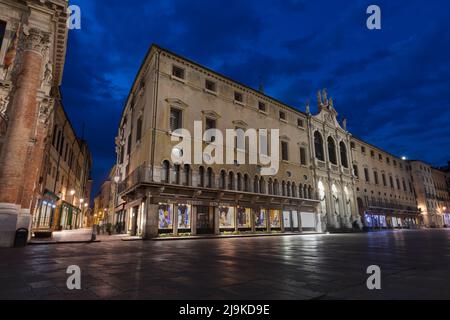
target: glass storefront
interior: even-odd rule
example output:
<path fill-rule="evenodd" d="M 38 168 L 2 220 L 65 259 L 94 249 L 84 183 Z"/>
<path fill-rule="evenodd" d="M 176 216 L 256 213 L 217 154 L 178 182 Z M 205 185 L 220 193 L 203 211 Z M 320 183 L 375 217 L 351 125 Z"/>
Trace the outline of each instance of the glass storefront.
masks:
<path fill-rule="evenodd" d="M 182 230 L 190 229 L 191 227 L 191 205 L 182 204 L 178 204 L 180 205 L 177 205 L 178 228 L 179 229 L 184 229 Z"/>
<path fill-rule="evenodd" d="M 213 234 L 215 233 L 215 229 L 214 222 L 215 221 L 214 214 L 214 207 L 204 206 L 196 206 L 197 215 L 197 219 L 196 230 L 197 234 Z"/>
<path fill-rule="evenodd" d="M 160 204 L 158 209 L 159 221 L 159 229 L 162 230 L 173 230 L 173 205 L 165 204 Z"/>
<path fill-rule="evenodd" d="M 265 209 L 260 209 L 260 210 L 255 212 L 255 228 L 260 229 L 267 229 L 267 210 Z"/>
<path fill-rule="evenodd" d="M 280 210 L 276 210 L 272 209 L 271 211 L 270 209 L 270 224 L 272 229 L 280 229 L 281 227 L 281 219 Z"/>
<path fill-rule="evenodd" d="M 220 228 L 227 229 L 234 229 L 235 227 L 235 208 L 233 207 L 221 206 L 218 208 L 219 212 L 219 216 Z"/>
<path fill-rule="evenodd" d="M 56 204 L 51 200 L 45 199 L 47 200 L 40 200 L 38 206 L 37 213 L 33 215 L 33 229 L 37 230 L 40 229 L 46 229 L 48 230 L 52 228 L 54 214 L 56 206 Z"/>
<path fill-rule="evenodd" d="M 77 208 L 76 208 L 69 204 L 64 202 L 59 208 L 60 212 L 59 225 L 60 230 L 68 230 L 77 229 L 81 227 L 81 210 Z"/>
<path fill-rule="evenodd" d="M 251 227 L 251 208 L 237 207 L 237 218 L 238 228 L 245 229 L 250 229 Z"/>

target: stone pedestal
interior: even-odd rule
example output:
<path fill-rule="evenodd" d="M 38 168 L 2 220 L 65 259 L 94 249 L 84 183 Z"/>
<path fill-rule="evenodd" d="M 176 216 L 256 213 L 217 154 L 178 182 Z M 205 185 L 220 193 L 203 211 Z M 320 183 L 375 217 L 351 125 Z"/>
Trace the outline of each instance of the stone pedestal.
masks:
<path fill-rule="evenodd" d="M 15 234 L 17 229 L 19 215 L 20 213 L 20 206 L 12 204 L 6 203 L 0 203 L 0 247 L 13 247 L 14 243 Z"/>

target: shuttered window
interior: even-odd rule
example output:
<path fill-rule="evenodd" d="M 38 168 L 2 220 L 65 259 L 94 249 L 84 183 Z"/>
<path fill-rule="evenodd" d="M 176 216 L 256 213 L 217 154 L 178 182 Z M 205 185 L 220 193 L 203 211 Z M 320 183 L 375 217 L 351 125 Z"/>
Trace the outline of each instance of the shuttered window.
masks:
<path fill-rule="evenodd" d="M 182 124 L 182 120 L 181 115 L 182 117 L 182 111 L 178 109 L 174 108 L 171 108 L 170 115 L 170 129 L 172 132 L 176 130 L 181 128 Z"/>

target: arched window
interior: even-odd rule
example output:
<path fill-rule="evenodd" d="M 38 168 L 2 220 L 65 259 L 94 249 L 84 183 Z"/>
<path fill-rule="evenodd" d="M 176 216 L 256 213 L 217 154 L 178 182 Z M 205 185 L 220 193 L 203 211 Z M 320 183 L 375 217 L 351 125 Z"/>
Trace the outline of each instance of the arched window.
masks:
<path fill-rule="evenodd" d="M 264 178 L 261 177 L 259 183 L 259 189 L 261 194 L 265 194 L 266 192 L 266 187 Z"/>
<path fill-rule="evenodd" d="M 313 199 L 312 192 L 312 188 L 310 185 L 308 188 L 308 199 Z"/>
<path fill-rule="evenodd" d="M 169 183 L 170 181 L 170 165 L 169 161 L 165 160 L 163 163 L 162 167 L 161 180 L 164 183 Z"/>
<path fill-rule="evenodd" d="M 209 167 L 207 170 L 207 186 L 208 188 L 212 188 L 213 186 L 213 173 L 212 168 Z"/>
<path fill-rule="evenodd" d="M 285 181 L 282 181 L 282 196 L 286 196 L 286 185 Z"/>
<path fill-rule="evenodd" d="M 287 196 L 290 197 L 291 197 L 291 182 L 287 182 Z"/>
<path fill-rule="evenodd" d="M 258 176 L 255 176 L 254 181 L 254 185 L 253 192 L 255 193 L 259 193 L 259 180 Z"/>
<path fill-rule="evenodd" d="M 336 148 L 336 146 L 333 138 L 332 137 L 328 137 L 327 143 L 328 145 L 328 151 L 329 159 L 332 164 L 337 165 Z"/>
<path fill-rule="evenodd" d="M 180 173 L 181 169 L 180 165 L 176 164 L 175 166 L 174 164 L 174 183 L 176 184 L 180 184 Z"/>
<path fill-rule="evenodd" d="M 345 168 L 349 168 L 348 167 L 347 149 L 345 144 L 342 140 L 340 143 L 340 149 L 341 163 Z"/>
<path fill-rule="evenodd" d="M 274 193 L 272 194 L 276 195 L 279 195 L 279 183 L 277 179 L 274 180 L 274 186 L 273 184 Z"/>
<path fill-rule="evenodd" d="M 308 189 L 307 185 L 304 185 L 303 188 L 303 197 L 304 199 L 308 199 Z"/>
<path fill-rule="evenodd" d="M 220 177 L 219 188 L 224 190 L 225 188 L 226 190 L 226 173 L 223 169 L 220 174 Z"/>
<path fill-rule="evenodd" d="M 297 196 L 297 188 L 295 182 L 293 182 L 292 185 L 292 197 L 296 198 Z"/>
<path fill-rule="evenodd" d="M 268 194 L 272 195 L 274 194 L 273 191 L 273 182 L 272 178 L 269 178 L 268 183 Z"/>
<path fill-rule="evenodd" d="M 238 191 L 242 191 L 242 177 L 241 173 L 238 173 L 237 176 L 237 189 Z"/>
<path fill-rule="evenodd" d="M 325 161 L 324 155 L 323 144 L 323 140 L 321 135 L 317 130 L 314 134 L 314 139 L 315 155 L 317 159 L 321 161 Z"/>
<path fill-rule="evenodd" d="M 184 178 L 183 185 L 188 186 L 190 185 L 190 173 L 191 175 L 190 165 L 186 164 L 185 166 L 184 164 Z"/>
<path fill-rule="evenodd" d="M 298 194 L 299 198 L 303 198 L 303 187 L 301 183 L 300 182 L 298 189 Z"/>
<path fill-rule="evenodd" d="M 229 172 L 228 185 L 228 190 L 234 190 L 234 174 L 233 172 Z"/>
<path fill-rule="evenodd" d="M 249 177 L 246 173 L 244 176 L 244 190 L 245 192 L 249 192 L 250 190 L 249 181 Z"/>
<path fill-rule="evenodd" d="M 205 171 L 203 166 L 200 166 L 199 169 L 199 186 L 201 187 L 205 187 Z"/>

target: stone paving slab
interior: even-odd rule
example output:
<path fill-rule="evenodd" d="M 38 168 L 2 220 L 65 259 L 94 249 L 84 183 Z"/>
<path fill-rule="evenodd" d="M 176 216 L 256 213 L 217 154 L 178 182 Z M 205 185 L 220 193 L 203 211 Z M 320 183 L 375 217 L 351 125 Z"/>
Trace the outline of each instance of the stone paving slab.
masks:
<path fill-rule="evenodd" d="M 55 246 L 31 246 L 13 249 L 0 249 L 0 299 L 209 299 L 450 299 L 450 230 L 401 230 L 361 234 L 337 234 L 325 235 L 207 239 L 199 241 L 108 241 L 88 244 L 84 243 Z M 382 274 L 382 291 L 371 291 L 366 288 L 367 267 L 373 264 L 380 266 Z M 66 284 L 67 277 L 66 270 L 69 265 L 78 265 L 81 269 L 81 290 L 68 291 Z"/>

